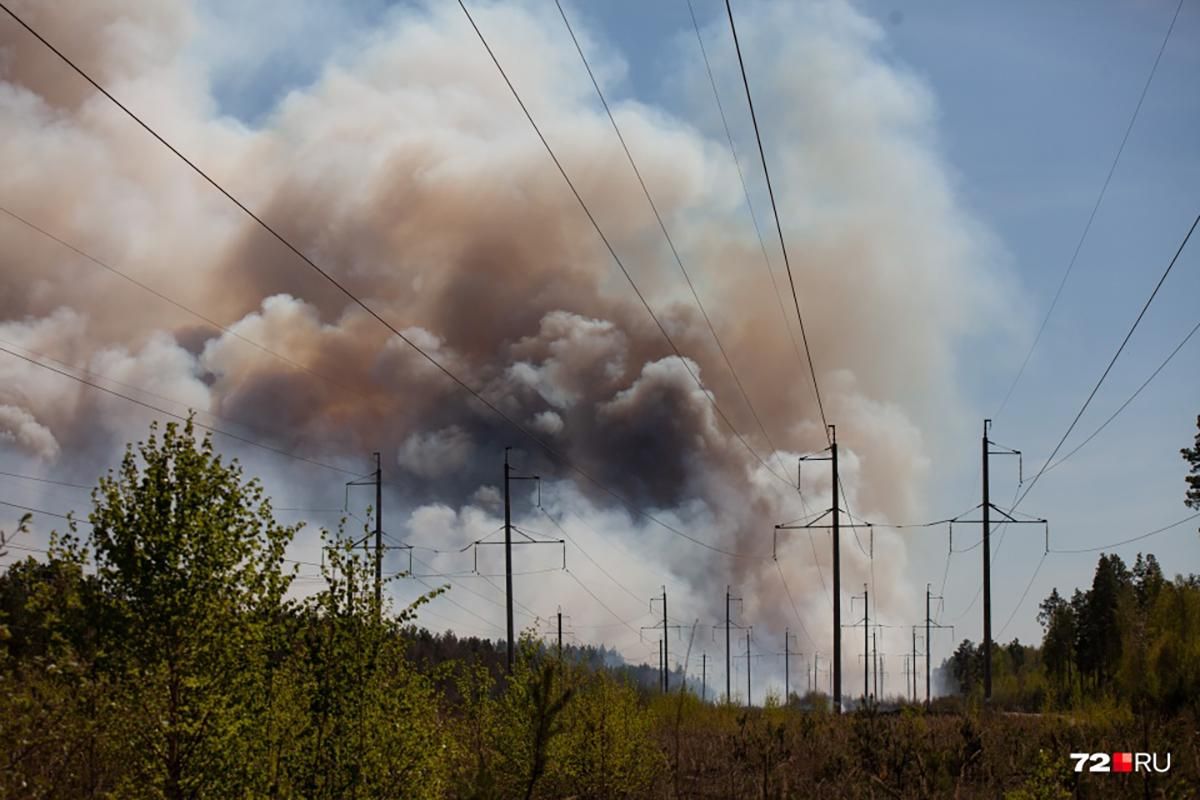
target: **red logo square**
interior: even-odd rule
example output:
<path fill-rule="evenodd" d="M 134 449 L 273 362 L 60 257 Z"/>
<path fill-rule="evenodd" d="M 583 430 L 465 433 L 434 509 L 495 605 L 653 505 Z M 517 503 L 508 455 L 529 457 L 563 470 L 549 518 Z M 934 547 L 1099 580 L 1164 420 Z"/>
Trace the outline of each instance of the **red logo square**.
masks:
<path fill-rule="evenodd" d="M 1132 771 L 1133 763 L 1132 754 L 1128 752 L 1118 752 L 1112 754 L 1112 771 L 1116 773 L 1127 773 Z"/>

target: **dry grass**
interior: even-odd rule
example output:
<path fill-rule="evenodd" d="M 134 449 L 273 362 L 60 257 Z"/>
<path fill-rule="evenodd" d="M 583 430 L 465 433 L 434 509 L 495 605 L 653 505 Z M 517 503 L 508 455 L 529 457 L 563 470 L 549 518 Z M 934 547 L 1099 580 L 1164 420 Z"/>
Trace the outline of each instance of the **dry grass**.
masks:
<path fill-rule="evenodd" d="M 946 797 L 966 798 L 1139 797 L 1200 797 L 1200 738 L 1195 721 L 1183 718 L 1147 726 L 1125 714 L 1051 715 L 991 713 L 925 714 L 914 709 L 893 713 L 862 712 L 840 716 L 778 708 L 746 710 L 659 700 L 659 738 L 672 765 L 651 796 L 702 798 L 901 798 Z M 1141 751 L 1172 753 L 1172 771 L 1164 775 L 1075 774 L 1070 752 Z"/>

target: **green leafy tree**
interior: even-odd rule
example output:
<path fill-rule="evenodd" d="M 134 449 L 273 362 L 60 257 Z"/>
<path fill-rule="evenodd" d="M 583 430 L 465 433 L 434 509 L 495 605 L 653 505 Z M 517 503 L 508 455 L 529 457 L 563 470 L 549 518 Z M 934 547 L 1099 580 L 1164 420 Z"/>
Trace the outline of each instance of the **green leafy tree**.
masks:
<path fill-rule="evenodd" d="M 372 581 L 362 579 L 372 573 L 368 559 L 350 549 L 344 537 L 326 547 L 323 573 L 328 587 L 307 600 L 303 607 L 301 632 L 285 663 L 287 699 L 282 699 L 277 711 L 281 724 L 271 783 L 276 796 L 299 796 L 312 799 L 369 798 L 435 798 L 445 796 L 449 775 L 451 745 L 448 726 L 441 718 L 441 703 L 431 678 L 416 671 L 405 656 L 404 628 L 415 617 L 416 609 L 441 591 L 429 593 L 396 615 L 377 613 Z"/>
<path fill-rule="evenodd" d="M 0 579 L 0 676 L 0 797 L 78 798 L 99 796 L 112 786 L 114 760 L 104 726 L 111 707 L 112 684 L 95 670 L 97 593 L 94 579 L 84 575 L 79 563 L 56 558 L 43 562 L 28 558 L 9 566 Z"/>
<path fill-rule="evenodd" d="M 122 710 L 110 719 L 113 735 L 126 744 L 123 791 L 169 798 L 227 797 L 264 790 L 261 744 L 272 739 L 263 728 L 275 673 L 268 657 L 287 608 L 286 596 L 292 576 L 284 570 L 284 552 L 298 528 L 278 526 L 258 480 L 245 480 L 237 463 L 223 463 L 207 437 L 198 442 L 191 421 L 167 424 L 160 437 L 156 424 L 145 442 L 129 447 L 117 472 L 103 478 L 94 493 L 87 546 L 94 554 L 95 577 L 103 602 L 103 646 L 98 656 L 104 668 L 119 676 L 115 698 Z M 83 564 L 86 551 L 68 536 L 58 554 Z"/>
<path fill-rule="evenodd" d="M 569 681 L 565 665 L 558 660 L 548 656 L 534 639 L 524 635 L 519 644 L 512 674 L 507 677 L 501 693 L 488 713 L 491 723 L 485 732 L 487 755 L 481 760 L 484 767 L 479 773 L 483 780 L 465 788 L 465 797 L 530 798 L 540 796 L 539 789 L 551 765 L 551 754 L 557 739 L 565 730 L 565 712 L 575 696 L 576 687 Z"/>
<path fill-rule="evenodd" d="M 576 687 L 574 697 L 562 714 L 562 733 L 552 743 L 550 749 L 550 769 L 546 781 L 562 796 L 574 795 L 583 798 L 602 798 L 639 796 L 648 788 L 655 774 L 665 767 L 664 755 L 653 737 L 654 717 L 640 702 L 636 690 L 628 683 L 603 672 L 595 673 L 573 670 L 572 680 Z"/>

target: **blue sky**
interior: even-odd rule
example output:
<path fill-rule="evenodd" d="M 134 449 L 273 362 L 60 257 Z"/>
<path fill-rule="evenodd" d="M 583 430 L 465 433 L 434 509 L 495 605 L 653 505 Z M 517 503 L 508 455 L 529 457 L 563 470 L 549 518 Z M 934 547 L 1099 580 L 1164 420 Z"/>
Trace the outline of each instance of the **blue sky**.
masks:
<path fill-rule="evenodd" d="M 991 232 L 1016 293 L 1010 315 L 1015 335 L 1007 339 L 970 341 L 960 353 L 961 391 L 977 418 L 994 415 L 1026 352 L 1084 227 L 1176 7 L 1170 0 L 1095 3 L 858 3 L 885 30 L 884 57 L 924 82 L 936 104 L 941 155 L 953 173 L 958 202 Z M 1040 466 L 1106 364 L 1200 207 L 1200 91 L 1200 12 L 1185 4 L 1124 152 L 1060 302 L 1009 404 L 995 420 L 993 439 L 1026 452 L 1026 476 Z M 1195 340 L 1103 435 L 1037 486 L 1021 510 L 1050 518 L 1053 547 L 1084 547 L 1133 536 L 1183 517 L 1183 464 L 1177 451 L 1191 440 L 1200 406 L 1200 340 Z M 253 121 L 268 111 L 284 91 L 312 80 L 324 59 L 388 13 L 385 3 L 365 3 L 350 10 L 313 7 L 311 15 L 265 14 L 239 32 L 259 55 L 218 76 L 216 88 L 223 111 Z M 687 118 L 695 110 L 675 94 L 671 49 L 694 44 L 685 2 L 616 1 L 568 6 L 600 45 L 619 55 L 628 68 L 609 99 L 639 99 Z M 1184 256 L 1066 448 L 1091 431 L 1132 391 L 1196 322 L 1200 295 L 1200 243 Z M 1013 530 L 994 562 L 994 619 L 998 630 L 1042 555 L 1042 534 L 1031 527 Z M 962 440 L 959 459 L 933 465 L 930 507 L 949 515 L 978 501 L 978 437 Z M 1005 638 L 1036 639 L 1035 604 L 1055 584 L 1061 589 L 1087 583 L 1097 555 L 1050 555 Z M 1189 524 L 1141 544 L 1158 555 L 1168 573 L 1200 571 L 1195 527 Z M 979 585 L 978 551 L 954 557 L 946 592 L 946 621 L 960 617 Z M 946 540 L 941 529 L 913 541 L 929 574 L 912 576 L 914 583 L 941 582 Z M 722 2 L 693 0 L 707 37 L 727 36 Z M 997 503 L 1007 503 L 1015 489 L 1016 464 L 997 458 L 992 489 Z M 978 604 L 956 622 L 958 638 L 979 636 Z M 749 121 L 738 104 L 731 115 L 739 140 L 749 135 Z M 218 20 L 237 9 L 220 1 L 208 7 Z M 755 3 L 740 2 L 737 14 L 755 15 Z M 1117 550 L 1131 562 L 1137 545 Z"/>

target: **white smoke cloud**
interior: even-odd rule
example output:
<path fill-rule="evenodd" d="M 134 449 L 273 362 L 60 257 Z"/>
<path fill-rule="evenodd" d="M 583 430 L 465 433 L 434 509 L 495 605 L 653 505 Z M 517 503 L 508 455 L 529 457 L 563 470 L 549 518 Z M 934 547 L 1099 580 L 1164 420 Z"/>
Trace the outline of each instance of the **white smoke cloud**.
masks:
<path fill-rule="evenodd" d="M 223 117 L 213 86 L 231 84 L 231 66 L 280 61 L 278 45 L 257 61 L 241 39 L 216 46 L 231 7 L 104 0 L 85 9 L 58 1 L 17 3 L 15 9 L 420 347 L 591 475 L 698 540 L 753 558 L 730 558 L 681 540 L 555 463 L 269 238 L 10 22 L 0 25 L 1 204 L 233 330 L 223 334 L 0 215 L 0 337 L 171 401 L 171 411 L 192 408 L 236 421 L 275 446 L 356 464 L 375 449 L 403 469 L 385 500 L 390 531 L 448 553 L 414 552 L 433 571 L 461 574 L 469 542 L 495 532 L 502 447 L 548 478 L 544 506 L 614 577 L 648 597 L 666 583 L 681 619 L 715 622 L 726 584 L 734 585 L 765 641 L 800 621 L 828 655 L 829 534 L 789 534 L 770 560 L 772 525 L 804 515 L 805 507 L 788 488 L 797 454 L 825 446 L 812 388 L 778 312 L 721 130 L 691 121 L 712 121 L 713 106 L 695 44 L 670 52 L 682 108 L 614 99 L 614 112 L 778 454 L 770 453 L 693 305 L 553 7 L 479 5 L 478 21 L 616 249 L 704 384 L 698 389 L 612 264 L 455 5 L 390 10 L 362 27 L 354 15 L 329 12 L 328 25 L 343 38 L 322 63 L 295 66 L 312 74 L 249 124 Z M 955 353 L 962 340 L 998 326 L 994 244 L 958 202 L 936 133 L 936 104 L 927 86 L 883 55 L 883 31 L 847 2 L 765 4 L 740 25 L 764 122 L 807 330 L 829 415 L 843 444 L 843 478 L 857 517 L 905 519 L 921 514 L 930 462 L 962 425 Z M 110 463 L 123 442 L 141 437 L 148 415 L 0 353 L 0 463 L 34 454 L 70 470 Z M 909 619 L 904 540 L 876 532 L 874 567 L 848 536 L 842 546 L 844 587 L 874 581 L 884 616 Z M 548 574 L 523 581 L 521 601 L 541 614 L 560 603 L 579 610 L 577 624 L 617 625 L 568 574 Z M 598 568 L 567 548 L 571 571 L 627 620 L 644 612 Z M 276 494 L 303 506 L 327 478 L 259 458 Z M 465 577 L 454 598 L 485 619 L 496 620 L 496 588 Z M 619 86 L 629 67 L 580 31 L 605 87 Z M 517 515 L 521 527 L 558 538 L 529 493 Z M 711 48 L 724 92 L 739 90 L 730 47 Z M 829 505 L 828 475 L 805 474 L 808 507 Z M 717 417 L 712 398 L 784 481 L 767 471 Z M 629 629 L 595 628 L 590 636 L 637 650 Z M 483 624 L 450 605 L 429 609 L 468 627 Z M 551 548 L 527 548 L 522 562 L 553 567 Z M 298 552 L 317 561 L 311 535 Z M 284 356 L 274 360 L 238 336 Z"/>
<path fill-rule="evenodd" d="M 46 461 L 51 461 L 59 455 L 60 449 L 58 443 L 49 429 L 37 421 L 29 411 L 14 406 L 0 404 L 0 442 L 10 442 L 22 449 Z"/>

